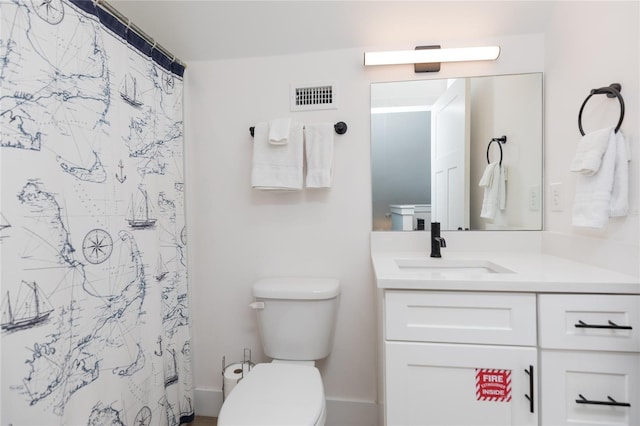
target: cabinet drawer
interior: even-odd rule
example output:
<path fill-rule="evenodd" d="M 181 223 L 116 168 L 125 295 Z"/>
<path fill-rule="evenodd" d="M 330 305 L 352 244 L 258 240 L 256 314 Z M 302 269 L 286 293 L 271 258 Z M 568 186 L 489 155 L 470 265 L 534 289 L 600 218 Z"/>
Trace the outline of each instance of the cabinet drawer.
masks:
<path fill-rule="evenodd" d="M 385 291 L 386 340 L 461 343 L 484 343 L 498 345 L 536 346 L 536 299 L 534 294 L 474 293 L 435 292 L 427 291 Z"/>
<path fill-rule="evenodd" d="M 541 376 L 540 389 L 542 411 L 541 424 L 550 426 L 569 425 L 573 426 L 584 425 L 596 426 L 625 425 L 640 425 L 640 354 L 605 352 L 582 352 L 547 350 L 541 350 L 540 367 Z"/>
<path fill-rule="evenodd" d="M 604 295 L 540 295 L 538 301 L 540 313 L 539 321 L 540 337 L 540 347 L 545 348 L 600 350 L 640 352 L 640 296 Z"/>

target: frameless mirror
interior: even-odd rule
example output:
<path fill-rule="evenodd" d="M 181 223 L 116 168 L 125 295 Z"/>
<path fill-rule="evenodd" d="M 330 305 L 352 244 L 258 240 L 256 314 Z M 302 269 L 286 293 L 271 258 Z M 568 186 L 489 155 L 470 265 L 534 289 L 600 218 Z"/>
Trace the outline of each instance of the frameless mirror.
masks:
<path fill-rule="evenodd" d="M 542 230 L 543 103 L 542 73 L 524 74 L 432 80 L 373 83 L 371 89 L 372 207 L 374 231 L 396 230 L 400 231 L 429 230 L 429 222 L 440 221 L 442 230 Z"/>

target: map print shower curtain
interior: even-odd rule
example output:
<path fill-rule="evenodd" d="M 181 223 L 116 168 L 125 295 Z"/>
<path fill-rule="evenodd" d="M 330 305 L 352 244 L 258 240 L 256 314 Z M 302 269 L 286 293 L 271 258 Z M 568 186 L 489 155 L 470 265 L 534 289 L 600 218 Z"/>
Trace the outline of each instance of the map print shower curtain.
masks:
<path fill-rule="evenodd" d="M 1 375 L 1 425 L 176 425 L 193 419 L 193 403 L 187 287 L 183 157 L 182 68 L 90 1 L 44 0 L 0 0 L 0 145 Z"/>

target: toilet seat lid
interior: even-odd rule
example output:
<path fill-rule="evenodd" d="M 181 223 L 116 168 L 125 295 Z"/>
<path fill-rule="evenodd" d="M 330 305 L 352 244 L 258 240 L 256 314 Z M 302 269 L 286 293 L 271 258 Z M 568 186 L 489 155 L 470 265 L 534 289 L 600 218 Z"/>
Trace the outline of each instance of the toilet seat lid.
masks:
<path fill-rule="evenodd" d="M 265 363 L 256 365 L 235 387 L 223 404 L 218 419 L 218 425 L 314 425 L 322 415 L 324 408 L 324 391 L 321 377 L 317 368 L 310 366 L 280 363 Z"/>

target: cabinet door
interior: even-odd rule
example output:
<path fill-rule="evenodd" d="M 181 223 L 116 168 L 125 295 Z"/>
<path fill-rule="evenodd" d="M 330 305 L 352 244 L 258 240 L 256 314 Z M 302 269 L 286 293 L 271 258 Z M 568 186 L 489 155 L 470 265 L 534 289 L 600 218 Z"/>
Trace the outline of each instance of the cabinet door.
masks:
<path fill-rule="evenodd" d="M 607 352 L 587 352 L 542 350 L 541 355 L 541 401 L 542 407 L 541 424 L 550 426 L 571 425 L 609 426 L 616 425 L 640 425 L 640 354 L 631 354 Z"/>
<path fill-rule="evenodd" d="M 386 425 L 397 425 L 488 425 L 492 426 L 507 425 L 537 425 L 537 353 L 535 348 L 405 342 L 386 342 Z"/>

